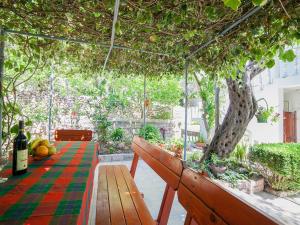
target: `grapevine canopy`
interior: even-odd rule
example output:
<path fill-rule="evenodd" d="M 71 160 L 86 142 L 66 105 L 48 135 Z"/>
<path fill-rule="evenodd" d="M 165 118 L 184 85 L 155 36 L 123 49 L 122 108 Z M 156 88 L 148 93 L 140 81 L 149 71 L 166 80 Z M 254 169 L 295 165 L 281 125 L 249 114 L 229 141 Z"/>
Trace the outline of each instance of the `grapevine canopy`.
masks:
<path fill-rule="evenodd" d="M 274 63 L 273 57 L 278 53 L 283 60 L 291 61 L 295 57 L 293 51 L 286 51 L 284 47 L 296 43 L 300 37 L 299 28 L 300 2 L 296 0 L 222 0 L 193 1 L 185 0 L 140 0 L 136 1 L 130 0 L 125 1 L 121 0 L 116 28 L 115 45 L 135 49 L 136 51 L 114 48 L 107 66 L 107 70 L 115 71 L 119 74 L 145 74 L 160 75 L 164 73 L 183 74 L 184 57 L 190 54 L 208 40 L 213 39 L 229 25 L 240 18 L 255 7 L 262 7 L 258 12 L 239 25 L 222 36 L 218 37 L 210 46 L 195 54 L 190 63 L 192 70 L 200 69 L 214 75 L 225 76 L 244 67 L 246 61 L 250 59 L 261 63 L 265 66 L 272 67 Z M 11 44 L 34 48 L 34 57 L 42 57 L 53 60 L 58 64 L 67 61 L 71 64 L 78 65 L 87 73 L 101 71 L 108 49 L 110 42 L 114 9 L 114 0 L 94 1 L 39 0 L 23 1 L 3 0 L 0 4 L 0 26 L 5 29 L 31 33 L 86 40 L 92 44 L 83 44 L 26 37 L 8 33 L 7 41 Z M 138 50 L 153 52 L 162 54 L 149 54 Z"/>

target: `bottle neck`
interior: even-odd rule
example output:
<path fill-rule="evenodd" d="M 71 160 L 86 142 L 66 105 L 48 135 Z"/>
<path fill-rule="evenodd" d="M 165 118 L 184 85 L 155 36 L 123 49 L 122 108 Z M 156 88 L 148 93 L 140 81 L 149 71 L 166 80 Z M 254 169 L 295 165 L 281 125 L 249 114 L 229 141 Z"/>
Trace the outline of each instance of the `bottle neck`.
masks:
<path fill-rule="evenodd" d="M 23 121 L 19 121 L 19 134 L 23 134 L 24 132 L 24 122 Z"/>
<path fill-rule="evenodd" d="M 19 129 L 19 132 L 17 133 L 22 134 L 24 133 L 24 129 Z"/>

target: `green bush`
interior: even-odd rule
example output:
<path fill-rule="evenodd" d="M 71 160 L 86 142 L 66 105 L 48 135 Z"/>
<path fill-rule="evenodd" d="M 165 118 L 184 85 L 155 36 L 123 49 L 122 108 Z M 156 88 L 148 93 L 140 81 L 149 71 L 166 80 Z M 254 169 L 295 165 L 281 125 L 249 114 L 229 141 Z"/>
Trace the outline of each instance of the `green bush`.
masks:
<path fill-rule="evenodd" d="M 245 162 L 247 158 L 247 146 L 245 145 L 238 144 L 234 150 L 231 154 L 231 156 L 233 156 L 237 162 Z"/>
<path fill-rule="evenodd" d="M 113 130 L 110 136 L 111 140 L 117 142 L 122 141 L 124 137 L 124 130 L 121 128 L 115 128 L 117 129 Z"/>
<path fill-rule="evenodd" d="M 161 135 L 159 129 L 154 126 L 150 124 L 147 124 L 141 128 L 140 129 L 138 134 L 139 136 L 144 138 L 144 139 L 154 143 L 157 143 L 161 141 Z"/>
<path fill-rule="evenodd" d="M 172 115 L 171 112 L 167 111 L 161 111 L 163 112 L 158 112 L 151 117 L 151 118 L 156 119 L 167 120 L 171 119 Z"/>
<path fill-rule="evenodd" d="M 258 163 L 261 167 L 260 171 L 265 177 L 272 188 L 279 190 L 291 190 L 300 189 L 300 144 L 292 143 L 294 144 L 261 144 L 255 145 L 251 148 L 249 158 L 253 162 Z M 263 170 L 267 168 L 267 172 Z"/>

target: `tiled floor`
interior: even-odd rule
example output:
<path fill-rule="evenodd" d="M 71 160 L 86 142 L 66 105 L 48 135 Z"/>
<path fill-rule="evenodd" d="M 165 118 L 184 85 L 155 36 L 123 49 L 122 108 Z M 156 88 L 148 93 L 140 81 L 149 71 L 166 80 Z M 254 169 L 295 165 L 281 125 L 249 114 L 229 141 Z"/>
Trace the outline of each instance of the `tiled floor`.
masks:
<path fill-rule="evenodd" d="M 235 190 L 230 190 L 251 204 L 270 215 L 274 217 L 284 225 L 300 225 L 300 195 L 288 198 L 279 198 L 264 192 L 257 194 L 251 195 Z M 144 195 L 144 199 L 146 204 L 149 208 L 153 218 L 156 218 L 158 213 L 164 189 L 164 182 L 147 164 L 140 160 L 138 166 L 135 178 L 135 181 L 139 189 Z M 168 225 L 184 225 L 185 211 L 179 203 L 176 196 L 172 209 Z M 107 164 L 124 164 L 130 167 L 132 161 L 121 161 L 123 162 L 118 162 L 104 163 Z M 90 225 L 93 225 L 95 220 L 95 212 L 93 209 L 91 213 Z M 93 205 L 95 205 L 95 198 L 92 200 L 94 201 Z M 96 208 L 92 206 L 92 209 Z"/>

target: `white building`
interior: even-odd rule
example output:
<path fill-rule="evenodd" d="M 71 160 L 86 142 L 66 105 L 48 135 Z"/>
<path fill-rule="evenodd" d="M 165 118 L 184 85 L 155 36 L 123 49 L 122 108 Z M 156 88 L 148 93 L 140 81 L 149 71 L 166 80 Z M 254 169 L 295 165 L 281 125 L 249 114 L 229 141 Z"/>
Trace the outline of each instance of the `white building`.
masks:
<path fill-rule="evenodd" d="M 248 126 L 248 135 L 250 134 L 253 142 L 255 143 L 286 142 L 300 142 L 300 47 L 298 47 L 293 49 L 297 56 L 295 60 L 290 63 L 285 63 L 276 58 L 276 65 L 271 69 L 266 70 L 255 78 L 252 82 L 257 100 L 258 99 L 265 98 L 269 107 L 274 107 L 276 112 L 280 114 L 278 122 L 272 124 L 270 121 L 267 123 L 258 123 L 255 116 Z M 263 101 L 259 101 L 259 105 L 265 106 Z"/>

